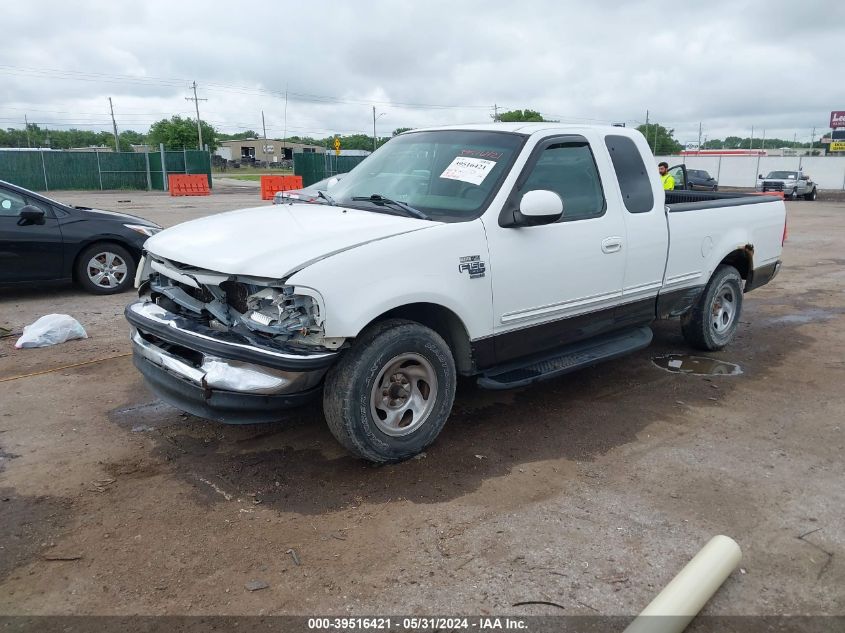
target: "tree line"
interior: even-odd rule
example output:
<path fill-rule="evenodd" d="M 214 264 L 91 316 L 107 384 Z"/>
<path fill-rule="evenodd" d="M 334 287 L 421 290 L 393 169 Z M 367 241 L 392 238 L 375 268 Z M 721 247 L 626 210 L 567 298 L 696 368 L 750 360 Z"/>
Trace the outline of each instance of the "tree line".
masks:
<path fill-rule="evenodd" d="M 83 147 L 114 148 L 114 133 L 107 131 L 96 131 L 75 129 L 57 130 L 30 123 L 27 127 L 0 129 L 0 147 L 65 149 Z M 118 146 L 121 151 L 132 151 L 132 145 L 147 145 L 157 149 L 161 143 L 169 150 L 194 149 L 199 145 L 195 118 L 176 116 L 154 122 L 146 134 L 132 130 L 119 131 Z M 810 143 L 774 138 L 769 139 L 729 136 L 724 139 L 709 139 L 701 145 L 706 149 L 741 149 L 810 148 Z M 636 127 L 644 136 L 656 155 L 679 153 L 684 147 L 674 136 L 675 131 L 657 123 L 650 123 Z M 286 139 L 291 142 L 332 148 L 335 138 L 339 138 L 343 149 L 373 150 L 373 138 L 366 133 L 329 135 L 325 137 L 290 136 Z M 222 141 L 263 137 L 252 129 L 230 134 L 223 133 L 207 122 L 201 121 L 203 143 L 214 152 Z M 504 122 L 546 122 L 540 112 L 528 109 L 520 109 L 493 114 L 494 120 Z M 400 127 L 392 131 L 393 137 L 412 128 Z M 378 137 L 377 146 L 386 142 L 391 137 Z M 817 140 L 812 146 L 818 148 L 824 147 Z"/>

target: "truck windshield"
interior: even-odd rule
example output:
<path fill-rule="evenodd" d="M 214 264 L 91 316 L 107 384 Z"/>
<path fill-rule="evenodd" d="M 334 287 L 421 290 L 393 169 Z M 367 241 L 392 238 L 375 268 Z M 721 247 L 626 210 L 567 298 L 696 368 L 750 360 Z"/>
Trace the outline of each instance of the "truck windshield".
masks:
<path fill-rule="evenodd" d="M 388 199 L 400 202 L 420 211 L 434 221 L 466 221 L 478 217 L 495 194 L 525 141 L 526 136 L 505 132 L 442 130 L 407 133 L 394 138 L 357 166 L 340 182 L 331 188 L 330 192 L 335 204 L 381 212 L 388 210 L 377 200 Z"/>
<path fill-rule="evenodd" d="M 772 179 L 796 179 L 798 173 L 790 171 L 772 171 L 765 177 Z"/>

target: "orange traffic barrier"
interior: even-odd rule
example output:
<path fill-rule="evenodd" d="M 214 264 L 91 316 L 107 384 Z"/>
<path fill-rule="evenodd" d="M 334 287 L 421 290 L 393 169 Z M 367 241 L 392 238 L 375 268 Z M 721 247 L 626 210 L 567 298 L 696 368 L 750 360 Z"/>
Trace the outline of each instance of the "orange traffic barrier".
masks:
<path fill-rule="evenodd" d="M 169 190 L 171 196 L 201 196 L 210 195 L 208 177 L 204 174 L 169 174 L 168 179 Z"/>
<path fill-rule="evenodd" d="M 753 195 L 761 195 L 778 197 L 784 199 L 784 191 L 766 191 L 764 192 L 753 192 Z"/>
<path fill-rule="evenodd" d="M 260 180 L 261 184 L 261 194 L 262 200 L 272 200 L 275 194 L 280 191 L 287 191 L 299 189 L 303 187 L 302 177 L 289 175 L 262 175 Z"/>

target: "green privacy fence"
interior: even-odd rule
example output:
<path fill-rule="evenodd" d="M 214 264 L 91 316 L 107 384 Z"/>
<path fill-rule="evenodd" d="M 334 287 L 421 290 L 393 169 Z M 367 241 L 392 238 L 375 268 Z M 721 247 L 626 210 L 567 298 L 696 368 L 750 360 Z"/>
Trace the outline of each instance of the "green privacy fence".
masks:
<path fill-rule="evenodd" d="M 365 156 L 337 156 L 332 153 L 294 153 L 294 174 L 303 177 L 303 186 L 308 186 L 324 178 L 349 171 L 366 158 Z"/>
<path fill-rule="evenodd" d="M 96 190 L 119 189 L 147 189 L 166 190 L 166 174 L 206 174 L 211 187 L 211 165 L 209 152 L 196 150 L 162 151 L 146 153 L 126 152 L 104 152 L 44 151 L 0 151 L 0 179 L 32 190 L 41 191 L 68 189 Z"/>

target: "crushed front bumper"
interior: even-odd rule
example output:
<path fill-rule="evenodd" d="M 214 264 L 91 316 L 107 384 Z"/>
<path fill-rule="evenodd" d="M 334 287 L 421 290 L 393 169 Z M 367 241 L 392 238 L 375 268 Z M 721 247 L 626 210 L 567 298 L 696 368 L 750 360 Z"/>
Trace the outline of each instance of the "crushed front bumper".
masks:
<path fill-rule="evenodd" d="M 323 376 L 336 358 L 338 352 L 320 352 L 282 351 L 231 332 L 219 332 L 171 312 L 149 301 L 138 301 L 127 306 L 125 314 L 132 327 L 133 361 L 155 394 L 169 404 L 196 415 L 228 423 L 244 423 L 263 422 L 279 419 L 281 410 L 301 405 L 318 394 Z"/>

